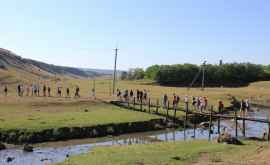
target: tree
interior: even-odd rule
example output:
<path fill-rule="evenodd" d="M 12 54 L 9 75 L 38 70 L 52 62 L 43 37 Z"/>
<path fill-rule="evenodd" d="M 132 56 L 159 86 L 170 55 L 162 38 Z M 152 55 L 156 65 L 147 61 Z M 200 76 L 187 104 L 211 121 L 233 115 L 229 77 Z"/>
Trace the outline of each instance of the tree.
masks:
<path fill-rule="evenodd" d="M 128 72 L 124 71 L 121 73 L 121 80 L 127 80 L 128 78 Z"/>
<path fill-rule="evenodd" d="M 129 69 L 129 70 L 127 74 L 127 78 L 130 80 L 137 80 L 144 79 L 145 73 L 143 69 L 141 68 L 136 68 L 134 69 Z"/>
<path fill-rule="evenodd" d="M 148 67 L 145 72 L 145 78 L 146 78 L 154 80 L 160 68 L 160 66 L 158 65 L 154 65 L 149 67 Z"/>
<path fill-rule="evenodd" d="M 144 70 L 140 68 L 136 68 L 134 71 L 134 79 L 137 80 L 144 79 L 145 74 Z"/>
<path fill-rule="evenodd" d="M 270 80 L 270 66 L 264 66 L 255 64 L 247 63 L 226 63 L 228 64 L 217 65 L 213 65 L 209 64 L 205 66 L 205 86 L 240 86 L 247 85 L 252 82 L 260 80 Z M 192 82 L 193 78 L 197 75 L 199 71 L 201 66 L 190 64 L 179 64 L 175 65 L 154 65 L 146 69 L 146 77 L 156 81 L 158 83 L 164 85 L 187 86 Z M 199 86 L 202 81 L 198 81 L 193 84 Z M 201 74 L 199 78 L 201 80 Z"/>

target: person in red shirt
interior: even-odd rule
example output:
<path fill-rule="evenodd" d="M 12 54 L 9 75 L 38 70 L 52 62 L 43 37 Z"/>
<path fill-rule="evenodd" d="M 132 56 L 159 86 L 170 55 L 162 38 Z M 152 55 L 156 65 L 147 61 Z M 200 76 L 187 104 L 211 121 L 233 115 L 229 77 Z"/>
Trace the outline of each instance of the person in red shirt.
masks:
<path fill-rule="evenodd" d="M 224 104 L 220 99 L 218 103 L 218 108 L 219 112 L 222 112 L 224 108 Z"/>

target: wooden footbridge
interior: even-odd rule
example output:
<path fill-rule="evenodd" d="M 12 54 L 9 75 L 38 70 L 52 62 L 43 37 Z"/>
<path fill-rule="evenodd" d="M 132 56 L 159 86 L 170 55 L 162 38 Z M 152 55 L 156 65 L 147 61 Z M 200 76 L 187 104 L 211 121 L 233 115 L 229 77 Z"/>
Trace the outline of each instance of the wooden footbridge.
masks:
<path fill-rule="evenodd" d="M 193 127 L 195 131 L 198 123 L 194 120 L 204 118 L 204 121 L 209 121 L 209 141 L 211 138 L 213 121 L 217 119 L 218 134 L 222 133 L 220 132 L 221 125 L 221 120 L 225 119 L 230 120 L 234 120 L 235 128 L 235 136 L 238 137 L 238 132 L 239 122 L 237 121 L 242 121 L 242 133 L 243 137 L 246 137 L 246 121 L 250 121 L 255 122 L 268 124 L 267 140 L 270 141 L 270 122 L 269 118 L 265 119 L 246 117 L 244 112 L 242 116 L 238 116 L 237 112 L 238 110 L 236 109 L 232 111 L 234 113 L 229 113 L 219 112 L 214 110 L 212 105 L 208 110 L 202 111 L 191 110 L 189 107 L 189 103 L 185 103 L 183 109 L 179 108 L 174 108 L 170 106 L 170 102 L 168 101 L 166 106 L 162 107 L 157 99 L 154 105 L 150 98 L 148 101 L 139 101 L 134 98 L 131 100 L 122 100 L 112 101 L 113 104 L 127 108 L 133 110 L 158 115 L 166 118 L 166 121 L 172 121 L 175 123 L 180 123 L 184 125 L 184 129 L 186 129 L 188 121 L 193 121 Z M 182 119 L 177 116 L 178 113 L 184 113 Z"/>

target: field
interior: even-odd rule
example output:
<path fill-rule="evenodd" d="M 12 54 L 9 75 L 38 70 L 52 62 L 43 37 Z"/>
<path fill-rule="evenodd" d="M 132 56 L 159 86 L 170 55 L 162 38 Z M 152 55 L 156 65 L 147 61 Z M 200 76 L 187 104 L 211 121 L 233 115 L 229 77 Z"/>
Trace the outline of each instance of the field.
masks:
<path fill-rule="evenodd" d="M 267 81 L 263 82 L 257 82 L 253 83 L 246 87 L 232 88 L 221 87 L 219 88 L 207 88 L 203 91 L 199 88 L 193 88 L 189 89 L 182 87 L 169 87 L 161 86 L 157 84 L 150 80 L 126 81 L 118 80 L 116 84 L 116 88 L 123 90 L 127 89 L 131 89 L 135 90 L 138 89 L 143 90 L 143 89 L 147 90 L 152 100 L 152 102 L 156 102 L 156 99 L 161 99 L 164 94 L 166 94 L 172 99 L 173 92 L 182 97 L 182 100 L 185 95 L 192 96 L 207 96 L 211 105 L 217 105 L 218 100 L 223 100 L 227 106 L 229 103 L 228 96 L 235 96 L 240 99 L 243 98 L 249 98 L 252 102 L 266 105 L 270 105 L 270 82 Z M 11 91 L 11 95 L 16 96 L 16 85 L 19 82 L 30 85 L 31 84 L 38 84 L 42 85 L 45 84 L 53 89 L 52 92 L 54 96 L 56 92 L 56 87 L 62 87 L 64 91 L 66 88 L 70 88 L 72 94 L 74 97 L 74 91 L 76 86 L 80 87 L 81 96 L 87 98 L 91 97 L 91 89 L 95 87 L 97 97 L 103 100 L 107 100 L 116 99 L 112 95 L 112 82 L 111 78 L 99 78 L 95 80 L 91 79 L 75 79 L 68 77 L 58 75 L 49 79 L 44 79 L 37 76 L 30 75 L 25 73 L 16 73 L 11 70 L 8 74 L 3 71 L 0 76 L 0 84 L 10 84 L 9 90 Z M 4 88 L 0 86 L 0 96 Z"/>
<path fill-rule="evenodd" d="M 82 79 L 72 79 L 64 77 L 60 77 L 58 81 L 52 80 L 48 81 L 40 81 L 40 84 L 46 84 L 47 86 L 51 86 L 53 97 L 20 97 L 16 96 L 16 84 L 10 85 L 8 97 L 3 96 L 3 94 L 0 94 L 0 129 L 24 128 L 31 129 L 40 129 L 67 126 L 78 126 L 98 124 L 125 121 L 146 120 L 157 117 L 156 116 L 121 110 L 117 107 L 104 102 L 116 99 L 116 97 L 112 95 L 111 80 L 107 79 L 88 80 Z M 232 95 L 238 98 L 250 98 L 253 102 L 265 105 L 269 105 L 270 97 L 270 82 L 256 82 L 247 87 L 237 88 L 207 88 L 203 91 L 197 88 L 188 90 L 185 88 L 165 87 L 154 84 L 150 81 L 118 81 L 116 87 L 122 90 L 126 89 L 141 90 L 146 89 L 149 93 L 152 103 L 156 103 L 156 99 L 161 99 L 162 95 L 166 93 L 171 99 L 174 92 L 182 97 L 186 95 L 193 96 L 207 96 L 211 105 L 217 105 L 217 101 L 220 99 L 229 105 L 228 95 Z M 56 97 L 56 87 L 58 86 L 71 89 L 71 98 L 60 97 Z M 73 98 L 75 86 L 79 86 L 80 90 L 81 98 Z M 91 98 L 91 90 L 95 85 L 97 101 Z M 88 113 L 84 112 L 85 108 L 90 111 Z"/>
<path fill-rule="evenodd" d="M 21 82 L 14 78 L 6 80 L 10 80 L 8 97 L 3 96 L 3 86 L 1 86 L 0 95 L 0 130 L 6 130 L 21 129 L 33 132 L 49 129 L 68 127 L 79 127 L 101 125 L 115 123 L 146 121 L 159 118 L 158 116 L 137 112 L 129 111 L 110 104 L 107 102 L 118 99 L 112 93 L 112 81 L 108 79 L 86 80 L 88 79 L 73 79 L 65 77 L 58 77 L 55 79 L 37 81 L 36 79 L 29 81 L 22 80 L 24 84 L 30 84 L 34 83 L 45 84 L 52 88 L 52 97 L 36 97 L 28 96 L 20 97 L 16 96 L 16 82 Z M 220 164 L 253 164 L 256 157 L 251 155 L 255 155 L 260 147 L 266 148 L 259 158 L 263 157 L 265 153 L 269 153 L 269 146 L 261 143 L 247 142 L 247 145 L 239 147 L 237 146 L 214 144 L 203 141 L 196 141 L 192 142 L 159 143 L 146 145 L 138 145 L 123 147 L 112 147 L 96 148 L 87 154 L 73 157 L 59 165 L 74 164 L 72 165 L 95 164 L 178 164 L 188 164 L 192 163 L 198 165 L 211 164 L 215 163 Z M 161 99 L 163 94 L 168 94 L 171 99 L 174 92 L 182 98 L 186 95 L 193 96 L 207 96 L 211 105 L 217 106 L 218 100 L 223 100 L 228 107 L 229 103 L 229 96 L 235 96 L 240 99 L 243 98 L 249 98 L 253 101 L 251 102 L 270 106 L 270 82 L 256 82 L 246 87 L 236 88 L 206 88 L 203 92 L 198 88 L 187 89 L 187 88 L 166 87 L 155 84 L 151 81 L 144 80 L 142 81 L 117 81 L 117 88 L 122 90 L 129 89 L 134 89 L 147 90 L 153 104 L 157 99 Z M 56 96 L 56 87 L 71 88 L 71 97 L 65 97 L 65 91 L 63 90 L 64 96 L 60 97 Z M 81 98 L 74 98 L 74 90 L 76 86 L 80 87 Z M 95 86 L 97 99 L 91 98 L 91 89 Z M 241 162 L 238 158 L 242 158 L 247 162 Z M 232 152 L 237 154 L 230 156 Z"/>
<path fill-rule="evenodd" d="M 120 165 L 167 165 L 187 165 L 191 164 L 200 165 L 208 165 L 212 164 L 225 165 L 237 165 L 241 164 L 250 165 L 262 164 L 267 162 L 268 158 L 258 161 L 259 156 L 266 156 L 269 152 L 269 145 L 264 143 L 250 142 L 244 142 L 247 144 L 243 146 L 237 146 L 222 144 L 211 143 L 204 141 L 190 141 L 186 142 L 177 142 L 157 143 L 142 145 L 123 146 L 105 147 L 99 147 L 95 148 L 87 154 L 71 157 L 64 162 L 56 165 L 66 165 L 70 164 L 75 165 L 85 165 L 90 164 L 101 165 L 106 164 L 111 165 L 115 164 Z"/>
<path fill-rule="evenodd" d="M 55 102 L 41 102 L 42 100 L 40 98 L 40 102 L 30 103 L 8 104 L 1 104 L 0 109 L 0 130 L 19 129 L 24 129 L 32 131 L 38 131 L 46 129 L 54 128 L 69 127 L 81 127 L 98 125 L 116 123 L 114 124 L 120 123 L 140 121 L 147 121 L 152 119 L 159 118 L 157 116 L 136 112 L 128 111 L 109 104 L 105 103 L 90 101 L 63 102 L 59 99 Z"/>
<path fill-rule="evenodd" d="M 132 89 L 134 90 L 139 89 L 141 90 L 146 89 L 148 92 L 151 99 L 155 103 L 157 99 L 161 99 L 164 94 L 168 94 L 171 100 L 174 92 L 182 98 L 186 95 L 191 96 L 207 96 L 209 99 L 209 103 L 216 107 L 218 100 L 223 100 L 228 107 L 229 103 L 229 96 L 235 96 L 240 99 L 244 99 L 246 98 L 250 99 L 253 103 L 257 103 L 266 105 L 270 105 L 270 82 L 264 81 L 266 82 L 259 82 L 253 83 L 246 87 L 234 88 L 227 88 L 223 87 L 217 88 L 207 88 L 203 91 L 199 88 L 193 88 L 189 89 L 181 87 L 168 87 L 160 86 L 148 80 L 144 80 L 140 81 L 117 81 L 117 88 L 121 89 L 122 91 L 126 89 Z M 107 80 L 101 79 L 103 80 L 95 80 L 95 85 L 97 94 L 97 98 L 98 97 L 105 100 L 112 99 L 111 80 Z M 90 90 L 93 86 L 94 82 L 93 80 L 88 81 L 82 80 L 71 80 L 65 82 L 70 86 L 74 86 L 74 84 L 80 84 L 81 88 L 85 90 L 84 95 L 90 96 Z"/>

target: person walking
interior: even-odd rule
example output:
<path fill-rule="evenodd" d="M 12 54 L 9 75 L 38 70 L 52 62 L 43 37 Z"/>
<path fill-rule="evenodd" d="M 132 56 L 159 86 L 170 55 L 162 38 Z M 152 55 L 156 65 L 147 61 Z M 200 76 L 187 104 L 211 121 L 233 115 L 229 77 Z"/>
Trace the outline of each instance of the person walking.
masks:
<path fill-rule="evenodd" d="M 207 110 L 208 106 L 208 101 L 207 97 L 204 97 L 204 110 Z"/>
<path fill-rule="evenodd" d="M 184 97 L 185 109 L 187 112 L 189 109 L 188 104 L 189 106 L 189 99 L 187 95 Z"/>
<path fill-rule="evenodd" d="M 75 90 L 75 97 L 80 97 L 79 91 L 80 93 L 80 88 L 77 86 Z"/>
<path fill-rule="evenodd" d="M 134 98 L 133 97 L 134 94 L 132 89 L 131 88 L 130 94 L 130 98 Z"/>
<path fill-rule="evenodd" d="M 200 111 L 201 111 L 200 106 L 201 108 L 201 101 L 200 97 L 197 97 L 197 102 L 196 100 L 197 104 L 197 110 Z"/>
<path fill-rule="evenodd" d="M 58 97 L 61 97 L 62 95 L 61 87 L 58 87 L 57 91 L 58 95 Z"/>
<path fill-rule="evenodd" d="M 21 96 L 21 85 L 19 83 L 17 87 L 17 92 L 18 96 Z"/>
<path fill-rule="evenodd" d="M 168 97 L 167 94 L 164 94 L 163 99 L 163 109 L 166 110 L 167 108 Z"/>
<path fill-rule="evenodd" d="M 36 84 L 33 86 L 34 90 L 34 95 L 37 96 L 37 85 Z"/>
<path fill-rule="evenodd" d="M 66 97 L 70 97 L 70 89 L 68 88 L 66 88 Z"/>
<path fill-rule="evenodd" d="M 92 98 L 95 99 L 96 99 L 96 93 L 95 88 L 92 88 Z"/>
<path fill-rule="evenodd" d="M 31 84 L 31 96 L 34 96 L 34 86 L 35 85 Z"/>
<path fill-rule="evenodd" d="M 245 112 L 247 108 L 246 101 L 242 99 L 240 105 L 240 116 L 245 116 Z"/>
<path fill-rule="evenodd" d="M 173 95 L 173 109 L 176 110 L 177 108 L 177 97 L 175 93 Z"/>
<path fill-rule="evenodd" d="M 246 108 L 246 112 L 245 110 L 246 114 L 250 109 L 250 106 L 249 99 L 247 99 L 245 100 Z"/>
<path fill-rule="evenodd" d="M 121 98 L 122 95 L 121 90 L 117 89 L 117 98 L 121 100 L 122 102 L 122 96 Z"/>
<path fill-rule="evenodd" d="M 195 111 L 196 109 L 196 97 L 193 96 L 192 99 L 192 105 Z"/>
<path fill-rule="evenodd" d="M 145 103 L 147 103 L 147 101 L 148 95 L 146 90 L 144 88 L 143 94 L 143 98 Z"/>
<path fill-rule="evenodd" d="M 37 95 L 39 98 L 40 94 L 40 85 L 38 83 L 37 88 Z"/>
<path fill-rule="evenodd" d="M 139 102 L 140 94 L 140 92 L 137 88 L 136 92 L 137 102 Z"/>
<path fill-rule="evenodd" d="M 48 92 L 48 97 L 51 97 L 51 89 L 49 85 L 47 90 Z"/>
<path fill-rule="evenodd" d="M 29 85 L 27 85 L 26 90 L 26 96 L 29 96 L 30 94 L 30 89 Z"/>
<path fill-rule="evenodd" d="M 224 105 L 223 101 L 219 100 L 218 103 L 218 112 L 221 113 L 222 113 L 224 109 Z"/>
<path fill-rule="evenodd" d="M 43 96 L 46 97 L 46 94 L 47 88 L 45 84 L 43 86 Z"/>
<path fill-rule="evenodd" d="M 5 97 L 6 96 L 8 95 L 8 89 L 6 85 L 4 88 Z"/>

